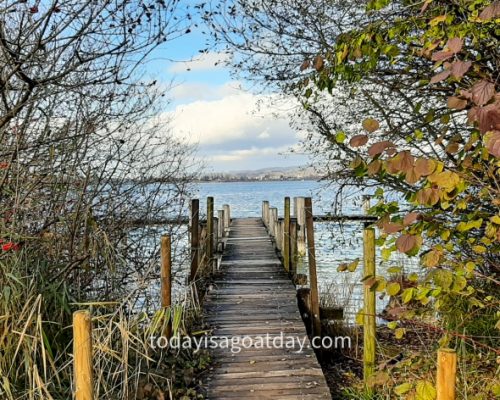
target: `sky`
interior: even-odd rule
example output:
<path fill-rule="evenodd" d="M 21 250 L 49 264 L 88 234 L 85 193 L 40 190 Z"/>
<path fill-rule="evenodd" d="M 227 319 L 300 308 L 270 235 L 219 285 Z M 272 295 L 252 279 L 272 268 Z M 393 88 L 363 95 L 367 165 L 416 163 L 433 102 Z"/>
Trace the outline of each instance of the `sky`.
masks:
<path fill-rule="evenodd" d="M 163 85 L 173 85 L 168 95 L 171 101 L 162 117 L 171 124 L 173 134 L 197 145 L 199 157 L 203 159 L 209 172 L 223 172 L 259 169 L 263 168 L 305 165 L 307 161 L 306 155 L 300 155 L 299 136 L 290 128 L 286 114 L 295 106 L 291 100 L 287 101 L 280 100 L 279 106 L 273 106 L 279 96 L 271 93 L 264 94 L 249 90 L 250 84 L 231 77 L 230 71 L 222 62 L 229 56 L 215 50 L 201 55 L 198 50 L 204 48 L 206 40 L 201 28 L 194 28 L 191 33 L 167 43 L 155 52 L 154 58 L 148 65 L 148 72 Z"/>

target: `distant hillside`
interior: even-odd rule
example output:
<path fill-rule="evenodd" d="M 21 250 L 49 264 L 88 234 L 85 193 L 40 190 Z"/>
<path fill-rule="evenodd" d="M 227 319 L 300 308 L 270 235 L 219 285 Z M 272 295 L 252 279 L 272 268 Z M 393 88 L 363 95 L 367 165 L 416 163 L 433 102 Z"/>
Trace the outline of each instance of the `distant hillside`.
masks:
<path fill-rule="evenodd" d="M 318 179 L 321 177 L 310 167 L 293 166 L 291 167 L 273 167 L 254 170 L 245 170 L 225 172 L 221 172 L 209 173 L 201 176 L 200 181 L 264 181 L 287 180 L 299 180 Z"/>

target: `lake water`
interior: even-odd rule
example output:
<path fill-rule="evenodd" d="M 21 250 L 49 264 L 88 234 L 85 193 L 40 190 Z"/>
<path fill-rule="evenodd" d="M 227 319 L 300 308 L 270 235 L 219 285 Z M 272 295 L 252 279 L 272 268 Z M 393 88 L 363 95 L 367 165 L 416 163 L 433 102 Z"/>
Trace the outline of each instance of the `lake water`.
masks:
<path fill-rule="evenodd" d="M 277 182 L 221 182 L 201 183 L 197 185 L 198 195 L 200 202 L 200 210 L 206 210 L 206 196 L 214 196 L 215 210 L 222 209 L 223 204 L 230 204 L 232 218 L 249 217 L 260 217 L 262 201 L 268 200 L 271 206 L 278 208 L 279 216 L 283 216 L 284 197 L 308 196 L 313 198 L 313 213 L 317 215 L 329 213 L 350 214 L 362 214 L 362 195 L 368 193 L 354 189 L 344 193 L 343 199 L 336 202 L 336 188 L 317 181 L 279 181 Z M 323 299 L 330 298 L 338 305 L 343 307 L 348 320 L 353 321 L 355 314 L 361 306 L 363 288 L 361 282 L 363 249 L 362 236 L 363 227 L 361 222 L 329 223 L 315 223 L 315 234 L 318 282 Z M 388 277 L 387 269 L 392 266 L 403 266 L 405 272 L 419 270 L 416 261 L 403 255 L 396 255 L 384 263 L 378 253 L 377 258 L 377 274 Z M 339 264 L 356 259 L 361 259 L 357 270 L 353 273 L 336 271 Z M 377 305 L 378 313 L 386 306 L 386 300 L 378 300 Z M 304 272 L 307 268 L 307 261 L 303 260 Z"/>

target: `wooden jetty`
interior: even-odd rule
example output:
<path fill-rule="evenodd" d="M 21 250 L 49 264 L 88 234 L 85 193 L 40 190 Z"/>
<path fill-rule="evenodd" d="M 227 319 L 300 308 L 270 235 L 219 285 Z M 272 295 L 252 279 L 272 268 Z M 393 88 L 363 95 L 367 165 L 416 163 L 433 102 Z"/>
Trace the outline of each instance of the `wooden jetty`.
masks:
<path fill-rule="evenodd" d="M 213 367 L 206 381 L 208 399 L 327 399 L 331 398 L 322 370 L 307 337 L 306 330 L 298 309 L 296 290 L 277 256 L 273 242 L 260 218 L 232 219 L 221 263 L 205 302 L 206 317 L 212 329 L 212 338 L 226 338 L 239 341 L 237 348 L 212 348 Z M 284 345 L 291 342 L 293 337 L 296 342 L 295 348 Z M 299 340 L 306 345 L 300 353 Z M 279 346 L 273 347 L 273 341 Z"/>

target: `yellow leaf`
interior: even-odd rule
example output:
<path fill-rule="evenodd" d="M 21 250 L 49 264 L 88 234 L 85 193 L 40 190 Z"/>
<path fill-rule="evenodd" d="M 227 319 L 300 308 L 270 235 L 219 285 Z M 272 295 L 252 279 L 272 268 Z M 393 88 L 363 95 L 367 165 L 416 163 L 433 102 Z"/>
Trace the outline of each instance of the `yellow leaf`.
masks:
<path fill-rule="evenodd" d="M 441 15 L 432 19 L 429 23 L 431 26 L 435 26 L 441 22 L 444 22 L 446 19 L 446 15 Z"/>
<path fill-rule="evenodd" d="M 490 218 L 491 223 L 492 222 L 498 225 L 500 225 L 500 216 L 498 215 L 496 215 Z"/>
<path fill-rule="evenodd" d="M 450 171 L 444 171 L 442 172 L 436 172 L 431 175 L 427 178 L 429 182 L 436 184 L 438 186 L 447 190 L 451 190 L 455 188 L 459 184 L 460 180 L 459 175 L 454 172 Z"/>

